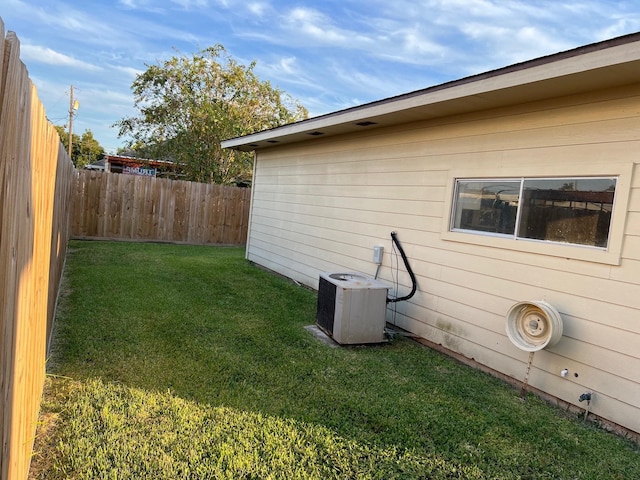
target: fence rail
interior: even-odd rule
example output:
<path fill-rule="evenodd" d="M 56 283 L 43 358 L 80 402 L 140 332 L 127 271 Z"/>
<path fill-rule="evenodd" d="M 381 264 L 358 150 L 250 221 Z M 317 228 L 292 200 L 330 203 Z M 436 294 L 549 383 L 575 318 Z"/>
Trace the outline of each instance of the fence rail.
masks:
<path fill-rule="evenodd" d="M 87 237 L 132 240 L 164 241 L 177 243 L 242 245 L 246 243 L 249 213 L 250 189 L 243 188 L 86 170 L 78 171 L 73 198 L 72 236 L 83 238 Z"/>
<path fill-rule="evenodd" d="M 74 169 L 60 142 L 58 135 L 46 118 L 43 106 L 20 58 L 19 40 L 13 32 L 5 33 L 3 21 L 0 17 L 0 151 L 0 459 L 0 480 L 27 479 L 44 380 L 47 344 L 50 337 L 56 299 L 65 255 L 68 236 L 71 186 Z"/>

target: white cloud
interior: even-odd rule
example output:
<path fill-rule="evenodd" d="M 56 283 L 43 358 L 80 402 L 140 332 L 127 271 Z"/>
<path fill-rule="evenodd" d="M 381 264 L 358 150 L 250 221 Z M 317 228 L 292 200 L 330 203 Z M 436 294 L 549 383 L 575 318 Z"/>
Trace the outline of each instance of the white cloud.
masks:
<path fill-rule="evenodd" d="M 127 10 L 139 10 L 147 12 L 160 13 L 164 13 L 165 10 L 156 6 L 151 0 L 118 0 L 118 3 Z"/>
<path fill-rule="evenodd" d="M 294 85 L 308 87 L 313 84 L 313 79 L 309 65 L 301 65 L 298 61 L 296 57 L 278 57 L 271 61 L 263 61 L 258 63 L 256 67 L 256 71 L 260 78 L 269 79 L 275 86 L 279 86 L 283 84 Z"/>
<path fill-rule="evenodd" d="M 87 71 L 98 71 L 103 70 L 102 67 L 86 62 L 53 50 L 51 48 L 27 44 L 21 46 L 21 58 L 25 61 L 30 61 L 59 66 L 64 66 Z"/>
<path fill-rule="evenodd" d="M 497 18 L 509 16 L 510 13 L 509 6 L 519 2 L 508 2 L 485 0 L 438 0 L 431 3 L 429 10 L 434 11 L 446 12 L 460 17 L 471 16 L 490 18 Z"/>
<path fill-rule="evenodd" d="M 373 40 L 364 34 L 355 30 L 343 29 L 337 26 L 332 18 L 317 10 L 303 7 L 297 7 L 282 16 L 282 23 L 289 35 L 293 34 L 296 42 L 301 42 L 306 45 L 308 41 L 312 41 L 314 46 L 337 46 L 353 48 L 362 48 L 363 45 L 373 46 Z M 294 39 L 289 38 L 290 41 Z"/>
<path fill-rule="evenodd" d="M 286 58 L 282 58 L 279 63 L 280 69 L 285 73 L 290 75 L 296 73 L 296 58 L 294 57 L 288 57 Z"/>
<path fill-rule="evenodd" d="M 88 85 L 81 88 L 81 92 L 83 99 L 83 105 L 90 106 L 92 110 L 109 114 L 119 118 L 122 111 L 133 111 L 133 103 L 132 94 L 125 92 L 115 91 L 111 89 L 105 89 L 103 85 Z"/>
<path fill-rule="evenodd" d="M 319 39 L 324 42 L 331 43 L 341 43 L 345 41 L 347 37 L 332 25 L 329 19 L 319 12 L 311 9 L 299 7 L 292 10 L 285 18 L 286 24 L 292 29 L 314 39 Z"/>
<path fill-rule="evenodd" d="M 141 75 L 145 71 L 140 69 L 132 67 L 119 65 L 110 65 L 109 68 L 115 70 L 119 71 L 125 74 L 132 79 L 134 79 L 139 75 Z"/>
<path fill-rule="evenodd" d="M 635 14 L 631 14 L 620 17 L 617 14 L 611 17 L 611 23 L 605 27 L 598 30 L 597 33 L 598 40 L 604 40 L 623 35 L 626 33 L 640 30 L 640 14 L 636 13 Z"/>
<path fill-rule="evenodd" d="M 418 28 L 414 27 L 401 30 L 398 34 L 402 49 L 403 58 L 410 63 L 424 63 L 435 58 L 442 58 L 446 53 L 448 49 L 443 45 L 434 41 Z M 397 49 L 393 48 L 393 42 L 386 46 L 387 51 L 392 52 Z"/>
<path fill-rule="evenodd" d="M 495 26 L 474 22 L 461 25 L 461 32 L 474 42 L 475 46 L 474 51 L 482 50 L 486 51 L 486 60 L 483 68 L 490 69 L 524 61 L 569 49 L 573 44 L 541 28 L 532 25 L 522 24 Z M 467 65 L 478 64 L 477 59 L 471 62 L 467 61 Z"/>
<path fill-rule="evenodd" d="M 345 85 L 350 85 L 354 91 L 360 90 L 362 95 L 369 97 L 373 96 L 377 98 L 381 92 L 389 92 L 392 82 L 390 77 L 382 77 L 374 73 L 369 73 L 358 70 L 347 68 L 341 65 L 335 65 L 332 70 L 333 75 L 340 79 Z"/>
<path fill-rule="evenodd" d="M 178 5 L 186 10 L 190 10 L 194 8 L 205 8 L 209 5 L 207 0 L 171 0 L 172 3 Z"/>
<path fill-rule="evenodd" d="M 266 3 L 262 2 L 251 2 L 247 4 L 247 8 L 250 13 L 259 17 L 263 17 L 267 12 L 271 10 L 270 5 Z"/>

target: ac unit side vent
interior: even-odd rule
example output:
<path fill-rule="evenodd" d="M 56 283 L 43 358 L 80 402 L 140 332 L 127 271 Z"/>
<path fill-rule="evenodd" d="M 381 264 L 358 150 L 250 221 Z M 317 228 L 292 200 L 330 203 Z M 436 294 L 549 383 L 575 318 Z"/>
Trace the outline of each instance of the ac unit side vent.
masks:
<path fill-rule="evenodd" d="M 336 292 L 336 285 L 330 282 L 324 278 L 320 277 L 318 293 L 317 310 L 317 325 L 329 335 L 333 336 L 333 330 L 335 314 Z"/>

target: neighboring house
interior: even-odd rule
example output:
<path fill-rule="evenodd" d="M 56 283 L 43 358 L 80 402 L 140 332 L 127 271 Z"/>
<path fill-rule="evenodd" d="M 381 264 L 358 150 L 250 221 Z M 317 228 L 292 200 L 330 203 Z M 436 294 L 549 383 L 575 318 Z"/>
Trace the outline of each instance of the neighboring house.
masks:
<path fill-rule="evenodd" d="M 391 285 L 400 280 L 396 295 L 404 295 L 412 286 L 400 259 L 398 269 L 389 234 L 396 231 L 417 278 L 417 294 L 408 301 L 388 305 L 387 321 L 499 374 L 523 382 L 531 355 L 514 344 L 506 334 L 507 314 L 517 302 L 545 300 L 562 316 L 563 335 L 556 344 L 535 352 L 528 377 L 530 387 L 584 409 L 580 396 L 593 391 L 590 412 L 637 433 L 640 427 L 640 172 L 640 34 L 633 34 L 239 138 L 223 141 L 223 147 L 255 151 L 251 215 L 246 255 L 249 260 L 317 289 L 321 272 L 377 272 L 371 256 L 375 245 L 386 247 L 378 279 Z"/>
<path fill-rule="evenodd" d="M 134 175 L 158 177 L 161 176 L 176 177 L 176 168 L 173 162 L 162 160 L 156 160 L 139 158 L 125 155 L 105 155 L 102 160 L 86 166 L 85 169 L 108 171 L 108 172 Z"/>
<path fill-rule="evenodd" d="M 105 171 L 106 167 L 106 163 L 104 158 L 90 164 L 86 165 L 82 168 L 86 170 Z"/>

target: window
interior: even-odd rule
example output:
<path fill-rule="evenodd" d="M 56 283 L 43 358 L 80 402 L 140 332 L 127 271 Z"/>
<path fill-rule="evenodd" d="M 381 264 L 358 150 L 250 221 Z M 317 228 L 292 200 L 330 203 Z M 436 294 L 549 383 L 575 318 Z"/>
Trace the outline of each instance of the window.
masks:
<path fill-rule="evenodd" d="M 450 230 L 503 237 L 589 246 L 604 249 L 608 247 L 611 218 L 617 181 L 617 177 L 571 177 L 565 178 L 456 179 L 451 225 Z"/>

